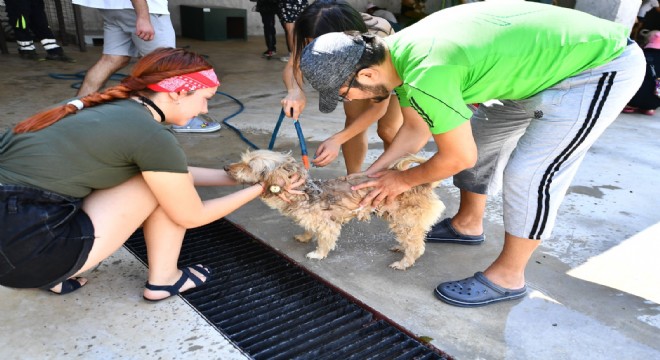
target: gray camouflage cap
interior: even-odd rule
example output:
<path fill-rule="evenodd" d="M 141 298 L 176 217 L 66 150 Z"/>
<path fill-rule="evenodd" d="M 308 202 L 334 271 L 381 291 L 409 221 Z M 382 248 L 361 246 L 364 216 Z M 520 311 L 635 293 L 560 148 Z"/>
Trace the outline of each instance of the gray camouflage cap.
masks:
<path fill-rule="evenodd" d="M 339 89 L 347 82 L 348 78 L 354 71 L 365 49 L 366 45 L 361 36 L 354 37 L 340 32 L 335 32 L 322 35 L 314 40 L 303 49 L 300 61 L 300 68 L 303 75 L 314 89 L 319 90 L 319 110 L 323 113 L 330 113 L 337 107 L 339 95 Z"/>

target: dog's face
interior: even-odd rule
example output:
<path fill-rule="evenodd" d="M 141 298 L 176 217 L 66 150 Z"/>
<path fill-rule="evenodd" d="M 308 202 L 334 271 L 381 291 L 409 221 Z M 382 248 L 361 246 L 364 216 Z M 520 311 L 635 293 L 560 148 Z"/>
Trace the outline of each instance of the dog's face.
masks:
<path fill-rule="evenodd" d="M 245 184 L 253 184 L 257 182 L 263 182 L 268 186 L 272 185 L 285 186 L 290 183 L 290 177 L 294 174 L 303 172 L 301 166 L 289 153 L 284 153 L 265 150 L 246 151 L 241 157 L 241 161 L 225 166 L 225 171 L 234 179 L 240 183 Z"/>

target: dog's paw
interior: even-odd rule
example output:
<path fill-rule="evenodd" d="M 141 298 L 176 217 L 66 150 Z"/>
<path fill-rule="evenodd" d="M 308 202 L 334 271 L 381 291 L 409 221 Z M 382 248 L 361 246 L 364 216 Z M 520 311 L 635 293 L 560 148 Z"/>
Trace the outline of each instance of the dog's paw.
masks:
<path fill-rule="evenodd" d="M 312 251 L 314 252 L 308 252 L 310 253 L 306 254 L 306 257 L 310 259 L 315 259 L 319 260 L 323 259 L 328 255 L 326 254 L 322 254 L 317 251 Z"/>
<path fill-rule="evenodd" d="M 312 236 L 311 236 L 306 233 L 302 234 L 296 235 L 293 238 L 299 242 L 304 243 L 309 243 L 312 238 Z"/>
<path fill-rule="evenodd" d="M 406 261 L 404 260 L 400 260 L 402 261 L 397 261 L 389 265 L 389 267 L 398 270 L 405 270 L 413 265 L 414 264 L 410 264 Z"/>
<path fill-rule="evenodd" d="M 396 246 L 391 247 L 389 250 L 393 252 L 404 252 L 404 248 L 400 245 L 396 245 Z"/>

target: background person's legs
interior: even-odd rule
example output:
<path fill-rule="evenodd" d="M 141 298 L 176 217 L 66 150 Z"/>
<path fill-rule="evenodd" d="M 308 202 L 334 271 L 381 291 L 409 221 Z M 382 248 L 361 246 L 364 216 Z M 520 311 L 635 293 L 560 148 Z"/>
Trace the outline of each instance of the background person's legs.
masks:
<path fill-rule="evenodd" d="M 176 38 L 174 29 L 169 15 L 159 14 L 150 14 L 150 20 L 155 32 L 153 40 L 147 41 L 140 38 L 135 32 L 136 23 L 134 13 L 128 13 L 124 12 L 119 14 L 118 24 L 122 29 L 126 35 L 130 36 L 130 40 L 132 44 L 131 50 L 129 54 L 134 57 L 143 56 L 150 53 L 156 49 L 162 47 L 176 47 Z M 131 12 L 133 10 L 125 10 Z"/>
<path fill-rule="evenodd" d="M 19 0 L 5 0 L 6 9 L 9 23 L 13 30 L 18 47 L 19 54 L 24 58 L 34 60 L 39 60 L 40 58 L 36 52 L 32 34 L 29 29 L 30 21 L 30 15 L 31 5 L 29 1 Z"/>
<path fill-rule="evenodd" d="M 291 54 L 291 52 L 295 45 L 294 42 L 294 31 L 295 23 L 291 23 L 287 22 L 288 23 L 284 23 L 284 27 L 286 35 L 287 47 L 289 54 L 286 56 L 281 58 L 282 61 L 288 61 L 289 57 Z"/>
<path fill-rule="evenodd" d="M 108 79 L 117 71 L 127 65 L 132 57 L 138 55 L 137 49 L 132 42 L 132 34 L 135 30 L 135 15 L 133 9 L 128 9 L 129 12 L 121 10 L 104 10 L 99 10 L 103 20 L 104 37 L 103 52 L 100 58 L 92 67 L 87 70 L 82 84 L 77 93 L 78 98 L 89 94 L 100 91 L 105 85 Z M 133 18 L 131 23 L 131 12 Z"/>
<path fill-rule="evenodd" d="M 286 24 L 282 19 L 281 15 L 278 14 L 279 23 L 284 31 L 285 34 L 284 35 L 286 40 L 288 37 L 288 31 L 286 25 Z M 287 47 L 287 53 L 291 53 L 292 51 L 292 49 L 289 44 L 289 41 L 285 41 L 285 43 Z"/>
<path fill-rule="evenodd" d="M 276 52 L 276 40 L 275 17 L 274 13 L 261 12 L 262 23 L 264 27 L 264 34 L 265 42 L 267 47 L 266 52 L 263 54 L 268 57 L 272 57 Z"/>
<path fill-rule="evenodd" d="M 76 62 L 73 59 L 65 55 L 63 49 L 57 44 L 54 34 L 49 26 L 47 17 L 45 11 L 45 6 L 43 0 L 32 0 L 28 1 L 30 4 L 29 27 L 33 34 L 36 40 L 39 40 L 47 53 L 46 58 L 48 60 L 56 60 L 68 62 Z"/>
<path fill-rule="evenodd" d="M 286 33 L 287 45 L 289 53 L 289 56 L 284 56 L 279 59 L 285 62 L 288 62 L 291 51 L 295 48 L 294 37 L 294 32 L 295 22 L 302 11 L 308 6 L 308 0 L 281 0 L 278 4 L 279 8 L 278 16 L 284 27 Z"/>
<path fill-rule="evenodd" d="M 10 25 L 12 26 L 14 31 L 19 53 L 24 58 L 34 60 L 44 60 L 37 54 L 33 39 L 39 40 L 47 53 L 45 59 L 69 62 L 76 62 L 73 59 L 65 55 L 62 48 L 56 42 L 54 33 L 50 29 L 45 11 L 45 6 L 43 0 L 7 0 L 5 3 Z"/>
<path fill-rule="evenodd" d="M 105 86 L 108 79 L 116 72 L 127 65 L 131 58 L 128 56 L 102 54 L 100 59 L 90 68 L 87 71 L 82 84 L 78 91 L 77 96 L 80 97 L 85 96 L 98 91 Z"/>

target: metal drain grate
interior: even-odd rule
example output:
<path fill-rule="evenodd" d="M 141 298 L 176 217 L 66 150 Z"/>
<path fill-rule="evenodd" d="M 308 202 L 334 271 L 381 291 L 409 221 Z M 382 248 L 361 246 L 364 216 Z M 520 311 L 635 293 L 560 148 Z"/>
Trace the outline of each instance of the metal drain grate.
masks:
<path fill-rule="evenodd" d="M 179 262 L 180 266 L 201 263 L 213 269 L 213 278 L 207 285 L 199 289 L 194 289 L 184 295 L 185 299 L 238 346 L 255 359 L 402 359 L 449 359 L 447 355 L 425 345 L 374 313 L 362 307 L 283 257 L 263 243 L 228 221 L 220 220 L 205 226 L 189 230 L 186 234 Z M 143 234 L 139 229 L 126 244 L 126 248 L 146 263 L 146 251 Z"/>

